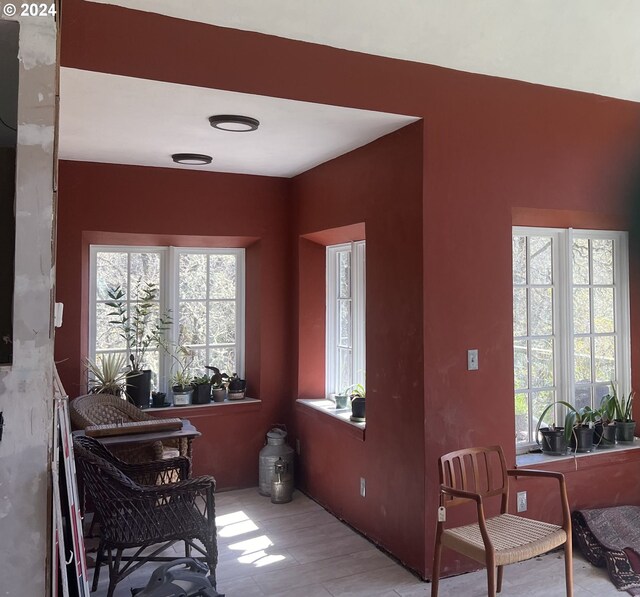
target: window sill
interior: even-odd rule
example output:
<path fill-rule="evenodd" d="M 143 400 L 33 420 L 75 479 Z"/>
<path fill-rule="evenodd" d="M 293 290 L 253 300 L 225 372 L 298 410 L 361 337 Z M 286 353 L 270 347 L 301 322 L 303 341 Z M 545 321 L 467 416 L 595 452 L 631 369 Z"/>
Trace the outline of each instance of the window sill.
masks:
<path fill-rule="evenodd" d="M 529 453 L 516 456 L 516 468 L 540 468 L 554 470 L 561 472 L 569 472 L 581 469 L 607 465 L 617 462 L 624 462 L 640 459 L 640 438 L 635 438 L 634 443 L 624 444 L 618 444 L 611 448 L 585 453 L 569 454 L 565 456 L 552 456 L 539 453 Z"/>
<path fill-rule="evenodd" d="M 351 409 L 336 409 L 333 401 L 324 399 L 296 399 L 297 404 L 315 413 L 319 413 L 344 424 L 346 429 L 350 429 L 355 435 L 364 441 L 365 438 L 366 422 L 354 422 L 350 420 Z"/>
<path fill-rule="evenodd" d="M 151 415 L 158 413 L 159 416 L 165 417 L 166 415 L 183 417 L 189 415 L 201 415 L 210 414 L 214 415 L 225 414 L 232 414 L 239 411 L 245 412 L 251 410 L 258 410 L 263 402 L 259 399 L 247 398 L 240 400 L 227 400 L 223 402 L 212 402 L 205 404 L 197 404 L 185 406 L 176 406 L 172 405 L 167 407 L 153 408 L 145 409 L 145 412 Z"/>

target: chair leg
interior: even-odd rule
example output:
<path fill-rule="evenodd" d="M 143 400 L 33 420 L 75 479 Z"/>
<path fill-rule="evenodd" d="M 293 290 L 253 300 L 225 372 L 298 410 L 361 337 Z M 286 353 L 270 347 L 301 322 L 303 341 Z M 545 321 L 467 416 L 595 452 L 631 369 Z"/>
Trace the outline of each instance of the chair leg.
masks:
<path fill-rule="evenodd" d="M 112 555 L 109 551 L 109 562 L 110 574 L 109 585 L 106 597 L 113 597 L 116 585 L 119 580 L 119 571 L 123 550 L 118 548 L 117 550 L 114 562 L 112 559 Z"/>
<path fill-rule="evenodd" d="M 441 533 L 437 532 L 436 539 L 433 563 L 432 582 L 431 597 L 437 597 L 439 589 L 439 578 L 441 559 L 442 547 L 440 534 Z"/>
<path fill-rule="evenodd" d="M 496 580 L 496 571 L 494 567 L 487 567 L 487 577 L 488 593 L 488 597 L 496 597 L 496 588 L 495 584 Z"/>
<path fill-rule="evenodd" d="M 566 588 L 566 593 L 567 597 L 573 597 L 573 572 L 572 543 L 572 539 L 571 534 L 569 534 L 566 541 L 565 546 L 565 566 Z"/>
<path fill-rule="evenodd" d="M 91 591 L 94 592 L 97 590 L 99 580 L 100 570 L 103 563 L 104 557 L 104 553 L 105 547 L 103 541 L 101 540 L 98 547 L 94 569 L 94 573 Z"/>
<path fill-rule="evenodd" d="M 189 558 L 191 555 L 191 548 L 190 544 L 186 541 L 184 542 L 185 556 L 185 557 Z"/>
<path fill-rule="evenodd" d="M 502 589 L 503 573 L 503 566 L 498 566 L 497 569 L 497 593 L 500 593 Z"/>

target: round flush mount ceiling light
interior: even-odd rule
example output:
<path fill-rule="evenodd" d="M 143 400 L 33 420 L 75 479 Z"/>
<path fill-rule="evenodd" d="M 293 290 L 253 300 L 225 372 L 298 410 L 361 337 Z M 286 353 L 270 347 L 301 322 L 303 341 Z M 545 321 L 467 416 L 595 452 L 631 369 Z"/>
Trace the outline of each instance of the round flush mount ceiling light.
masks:
<path fill-rule="evenodd" d="M 212 157 L 207 155 L 202 154 L 188 153 L 176 153 L 171 156 L 174 162 L 185 165 L 206 165 L 212 163 Z"/>
<path fill-rule="evenodd" d="M 239 115 L 215 115 L 208 118 L 211 126 L 220 130 L 232 132 L 249 132 L 257 130 L 260 124 L 258 120 L 251 117 Z"/>

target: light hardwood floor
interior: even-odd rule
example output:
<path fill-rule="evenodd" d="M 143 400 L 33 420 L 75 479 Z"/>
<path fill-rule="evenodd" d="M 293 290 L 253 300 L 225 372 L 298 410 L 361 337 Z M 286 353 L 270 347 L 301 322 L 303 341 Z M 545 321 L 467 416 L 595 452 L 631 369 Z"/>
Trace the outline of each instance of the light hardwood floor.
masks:
<path fill-rule="evenodd" d="M 296 492 L 291 504 L 275 505 L 252 489 L 219 493 L 216 498 L 219 550 L 218 589 L 229 597 L 263 597 L 267 596 L 310 597 L 423 597 L 430 595 L 431 585 L 423 582 L 301 493 Z M 540 558 L 506 567 L 502 597 L 561 597 L 564 593 L 564 562 L 561 553 L 553 553 Z M 605 571 L 592 567 L 576 554 L 574 568 L 576 597 L 607 596 L 621 595 L 608 580 Z M 486 578 L 484 570 L 440 581 L 440 597 L 480 597 L 486 595 Z M 130 597 L 130 587 L 143 587 L 157 564 L 151 562 L 120 583 L 116 591 L 116 597 Z M 107 574 L 103 568 L 98 592 L 92 594 L 101 597 L 106 594 Z"/>

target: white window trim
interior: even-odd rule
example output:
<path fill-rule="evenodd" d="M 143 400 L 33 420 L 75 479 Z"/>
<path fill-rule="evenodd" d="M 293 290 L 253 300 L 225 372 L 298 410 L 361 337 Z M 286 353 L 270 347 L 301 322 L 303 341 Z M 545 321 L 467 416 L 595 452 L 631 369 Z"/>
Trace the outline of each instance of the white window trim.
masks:
<path fill-rule="evenodd" d="M 141 253 L 155 253 L 160 255 L 160 265 L 159 298 L 160 312 L 166 312 L 169 305 L 177 307 L 178 287 L 178 275 L 172 276 L 172 272 L 177 272 L 179 255 L 188 253 L 197 254 L 232 254 L 236 256 L 236 335 L 237 373 L 241 378 L 245 378 L 245 315 L 246 311 L 245 290 L 245 248 L 204 248 L 200 247 L 188 248 L 165 246 L 96 245 L 90 245 L 89 318 L 88 358 L 95 361 L 97 355 L 96 346 L 96 302 L 97 278 L 96 257 L 98 252 Z M 168 391 L 168 377 L 170 370 L 170 357 L 161 351 L 159 361 L 159 390 Z M 179 334 L 179 319 L 173 310 L 171 314 L 173 323 L 167 334 L 167 339 L 171 342 L 177 342 Z"/>
<path fill-rule="evenodd" d="M 236 256 L 236 335 L 237 371 L 229 371 L 228 374 L 237 373 L 239 377 L 244 379 L 245 371 L 245 314 L 246 310 L 245 303 L 245 248 L 193 248 L 170 247 L 167 261 L 170 272 L 178 272 L 180 254 L 232 255 Z M 169 296 L 169 304 L 178 307 L 179 287 L 179 281 L 178 274 L 168 278 L 172 283 L 167 285 Z M 179 318 L 175 316 L 170 331 L 170 341 L 177 343 L 179 339 Z M 207 284 L 209 272 L 207 267 Z"/>
<path fill-rule="evenodd" d="M 556 346 L 554 357 L 554 383 L 556 390 L 556 400 L 563 400 L 572 404 L 575 398 L 573 334 L 573 307 L 572 303 L 573 263 L 571 256 L 572 241 L 576 238 L 599 239 L 612 239 L 614 246 L 614 255 L 615 319 L 616 376 L 619 391 L 630 390 L 631 384 L 630 302 L 628 244 L 628 233 L 622 231 L 573 229 L 569 228 L 527 227 L 517 226 L 512 228 L 512 236 L 551 236 L 556 249 L 552 252 L 552 275 L 554 292 L 553 315 L 553 335 Z M 538 445 L 535 441 L 516 443 L 518 455 Z M 564 413 L 559 411 L 556 416 L 562 418 Z M 530 424 L 536 425 L 530 414 Z"/>
<path fill-rule="evenodd" d="M 366 241 L 356 241 L 326 247 L 326 306 L 325 397 L 329 398 L 334 394 L 344 389 L 337 387 L 337 362 L 338 354 L 336 348 L 338 332 L 337 302 L 338 284 L 337 252 L 351 250 L 352 333 L 352 383 L 366 385 Z"/>

